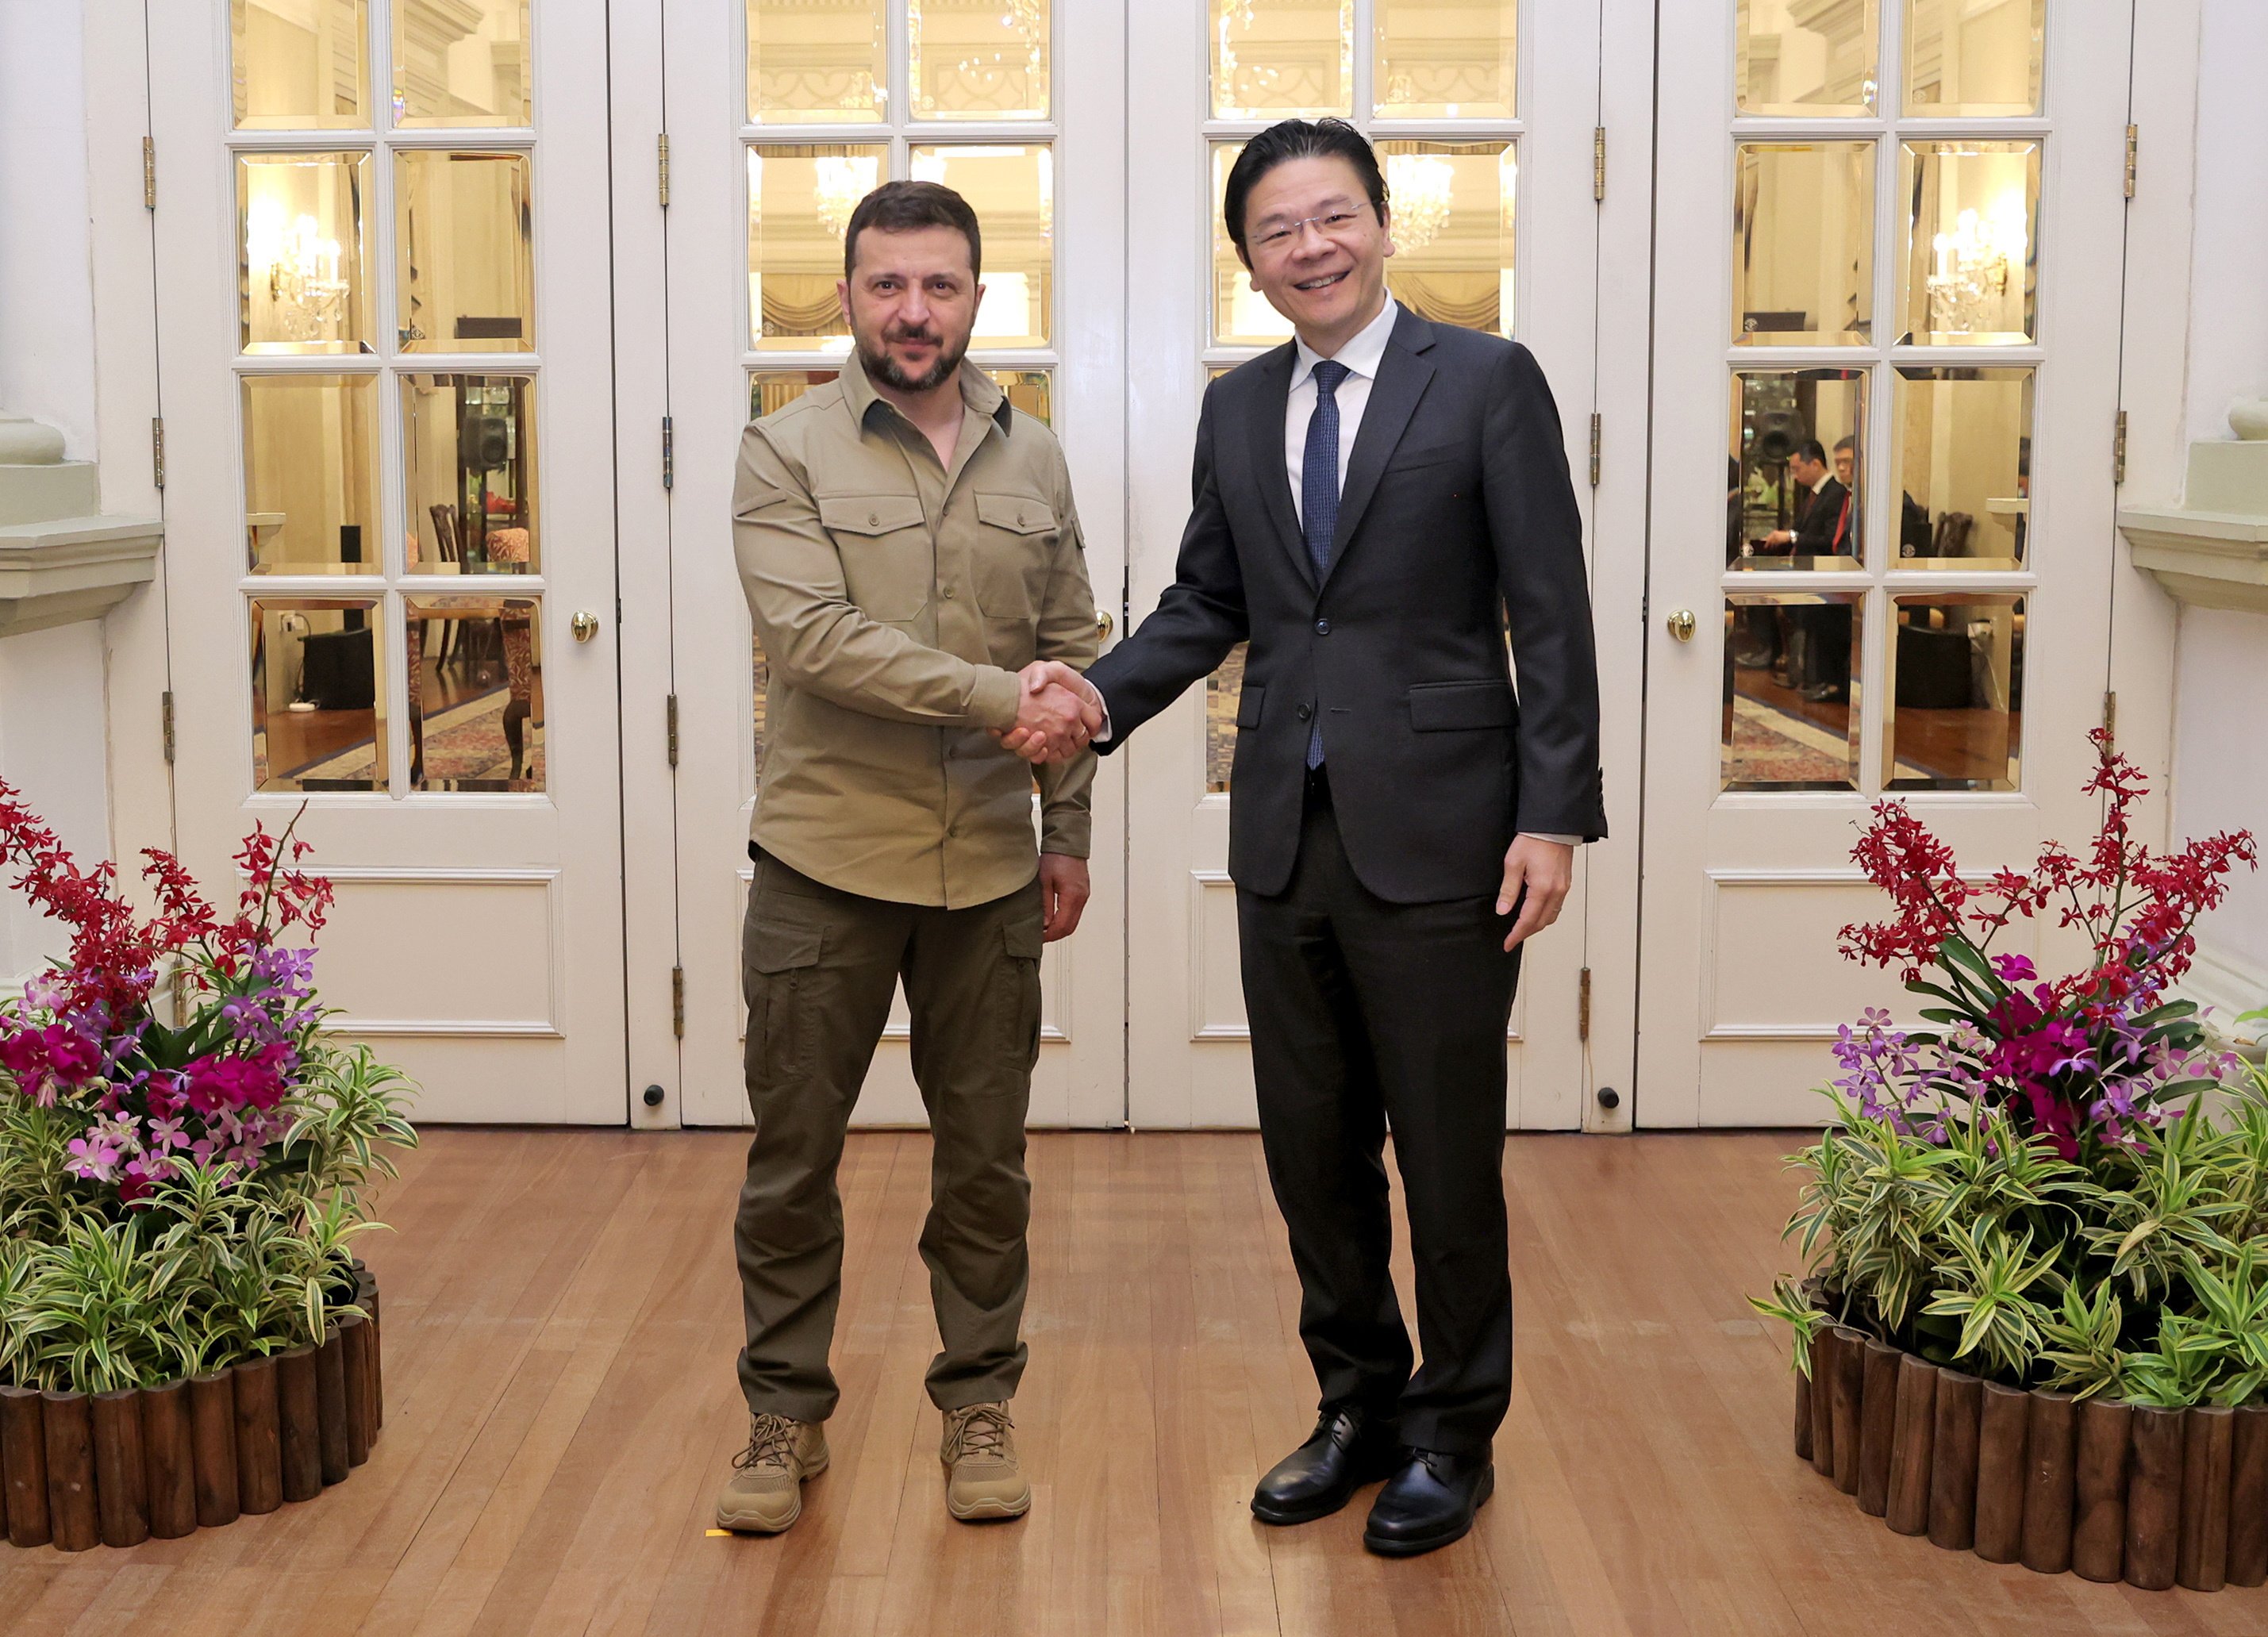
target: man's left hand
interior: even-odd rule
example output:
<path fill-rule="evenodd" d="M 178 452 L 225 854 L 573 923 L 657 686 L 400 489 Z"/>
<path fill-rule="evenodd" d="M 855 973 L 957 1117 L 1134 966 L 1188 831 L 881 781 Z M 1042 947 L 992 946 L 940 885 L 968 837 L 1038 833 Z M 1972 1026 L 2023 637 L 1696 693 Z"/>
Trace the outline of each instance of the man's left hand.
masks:
<path fill-rule="evenodd" d="M 1081 858 L 1044 852 L 1040 857 L 1039 880 L 1042 885 L 1043 913 L 1043 940 L 1051 942 L 1070 935 L 1077 928 L 1091 892 L 1087 861 Z"/>
<path fill-rule="evenodd" d="M 1511 914 L 1516 904 L 1520 911 L 1504 947 L 1508 951 L 1556 921 L 1572 885 L 1573 846 L 1522 834 L 1515 838 L 1506 856 L 1503 881 L 1495 911 L 1500 916 Z"/>

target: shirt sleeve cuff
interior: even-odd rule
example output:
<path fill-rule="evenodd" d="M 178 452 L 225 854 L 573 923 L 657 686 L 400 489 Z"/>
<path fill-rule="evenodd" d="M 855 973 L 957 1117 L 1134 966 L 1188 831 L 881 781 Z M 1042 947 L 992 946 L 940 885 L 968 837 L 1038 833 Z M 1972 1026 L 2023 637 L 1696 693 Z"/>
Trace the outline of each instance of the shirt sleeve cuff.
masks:
<path fill-rule="evenodd" d="M 1584 838 L 1578 835 L 1522 831 L 1518 834 L 1536 839 L 1570 846 L 1584 844 Z"/>
<path fill-rule="evenodd" d="M 1015 726 L 1021 689 L 1021 678 L 1015 673 L 995 667 L 979 667 L 970 698 L 970 712 L 983 727 L 1004 734 Z"/>

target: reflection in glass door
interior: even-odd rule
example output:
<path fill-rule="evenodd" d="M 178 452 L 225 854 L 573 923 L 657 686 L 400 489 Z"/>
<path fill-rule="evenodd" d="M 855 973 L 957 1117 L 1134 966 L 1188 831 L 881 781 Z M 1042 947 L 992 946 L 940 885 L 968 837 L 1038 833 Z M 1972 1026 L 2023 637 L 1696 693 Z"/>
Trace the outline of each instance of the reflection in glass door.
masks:
<path fill-rule="evenodd" d="M 1880 796 L 1912 797 L 1969 862 L 2005 863 L 2071 816 L 2106 673 L 2110 486 L 2098 435 L 2115 409 L 2116 273 L 2124 227 L 2116 153 L 2125 107 L 2124 1 L 1733 0 L 1681 17 L 1663 55 L 1691 70 L 1666 81 L 1658 226 L 1666 257 L 1727 273 L 1658 286 L 1644 1026 L 1641 1122 L 1774 1123 L 1817 1117 L 1807 1089 L 1831 1071 L 1822 1041 L 1895 985 L 1834 962 L 1835 929 L 1873 909 L 1846 857 L 1855 820 Z"/>
<path fill-rule="evenodd" d="M 255 820 L 276 830 L 293 817 L 338 886 L 339 911 L 323 942 L 325 997 L 423 1082 L 423 1117 L 620 1122 L 622 1110 L 613 641 L 563 642 L 571 610 L 603 608 L 614 573 L 606 439 L 611 380 L 603 336 L 587 320 L 606 305 L 606 245 L 570 232 L 567 200 L 603 182 L 605 148 L 575 117 L 606 97 L 603 8 L 562 0 L 534 33 L 527 0 L 220 0 L 151 12 L 153 56 L 216 70 L 166 76 L 152 103 L 161 151 L 178 155 L 158 219 L 172 594 L 170 609 L 180 834 L 194 863 L 217 882 L 235 838 Z"/>

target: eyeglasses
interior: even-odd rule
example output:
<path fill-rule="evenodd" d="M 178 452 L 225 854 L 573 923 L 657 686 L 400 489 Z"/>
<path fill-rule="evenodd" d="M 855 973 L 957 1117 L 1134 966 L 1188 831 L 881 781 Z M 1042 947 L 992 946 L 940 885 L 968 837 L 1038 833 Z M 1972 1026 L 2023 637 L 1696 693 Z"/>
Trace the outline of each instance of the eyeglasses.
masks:
<path fill-rule="evenodd" d="M 1249 242 L 1254 251 L 1271 254 L 1287 251 L 1304 228 L 1313 225 L 1325 238 L 1335 239 L 1353 230 L 1359 220 L 1359 210 L 1343 209 L 1306 218 L 1252 236 Z"/>

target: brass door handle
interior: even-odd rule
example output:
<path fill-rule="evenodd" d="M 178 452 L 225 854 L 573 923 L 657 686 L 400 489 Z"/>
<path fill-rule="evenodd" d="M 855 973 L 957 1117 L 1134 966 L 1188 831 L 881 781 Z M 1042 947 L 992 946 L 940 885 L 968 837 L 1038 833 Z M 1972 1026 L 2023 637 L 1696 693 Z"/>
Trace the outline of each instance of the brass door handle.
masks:
<path fill-rule="evenodd" d="M 1115 628 L 1115 621 L 1111 614 L 1105 610 L 1098 608 L 1096 612 L 1096 628 L 1098 642 L 1107 642 Z"/>
<path fill-rule="evenodd" d="M 571 628 L 575 639 L 579 643 L 588 643 L 599 630 L 600 621 L 597 615 L 588 610 L 581 610 L 574 615 L 571 623 Z"/>
<path fill-rule="evenodd" d="M 1690 641 L 1698 627 L 1696 616 L 1690 608 L 1681 608 L 1671 614 L 1667 620 L 1668 630 L 1674 638 L 1682 643 Z"/>

